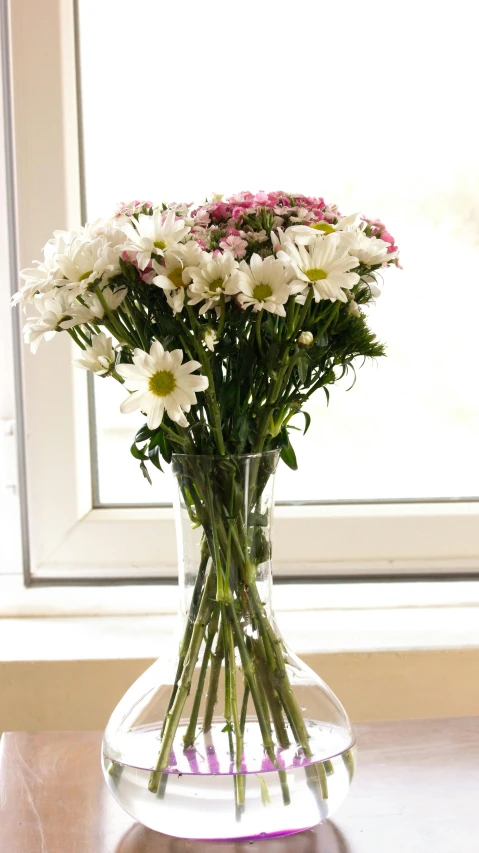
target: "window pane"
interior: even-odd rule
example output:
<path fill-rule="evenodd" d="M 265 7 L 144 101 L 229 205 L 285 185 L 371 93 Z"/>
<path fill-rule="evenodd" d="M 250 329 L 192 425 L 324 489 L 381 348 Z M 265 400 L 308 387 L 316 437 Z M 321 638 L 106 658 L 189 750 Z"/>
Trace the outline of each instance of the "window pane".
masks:
<path fill-rule="evenodd" d="M 475 112 L 475 30 L 462 24 L 471 5 L 456 2 L 453 18 L 448 7 L 404 4 L 367 11 L 362 4 L 320 4 L 304 0 L 299 15 L 279 16 L 276 2 L 229 4 L 177 4 L 147 0 L 132 4 L 127 0 L 79 0 L 87 203 L 89 219 L 111 212 L 119 201 L 133 199 L 195 201 L 215 191 L 281 189 L 325 196 L 345 213 L 359 211 L 383 219 L 401 248 L 404 271 L 388 271 L 384 292 L 372 312 L 373 331 L 388 344 L 388 358 L 359 370 L 357 386 L 347 394 L 348 381 L 332 390 L 329 410 L 320 394 L 310 409 L 314 421 L 307 436 L 296 438 L 299 473 L 281 469 L 276 497 L 281 500 L 468 497 L 478 495 L 479 469 L 477 442 L 479 419 L 476 368 L 475 272 L 478 267 L 478 133 Z M 118 408 L 124 392 L 113 383 L 96 380 L 100 498 L 106 502 L 163 501 L 171 496 L 170 484 L 158 475 L 151 490 L 127 452 L 140 417 L 119 415 Z"/>

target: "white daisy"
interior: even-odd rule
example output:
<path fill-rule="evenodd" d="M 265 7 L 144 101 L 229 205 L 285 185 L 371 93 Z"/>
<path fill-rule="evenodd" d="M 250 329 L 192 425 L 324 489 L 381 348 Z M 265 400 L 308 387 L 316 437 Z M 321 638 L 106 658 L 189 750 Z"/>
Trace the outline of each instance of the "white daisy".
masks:
<path fill-rule="evenodd" d="M 300 245 L 309 245 L 315 240 L 319 233 L 324 236 L 336 233 L 340 233 L 342 239 L 346 237 L 345 242 L 348 246 L 351 245 L 347 240 L 347 236 L 351 232 L 357 232 L 358 213 L 341 219 L 334 225 L 325 220 L 311 222 L 307 225 L 301 224 L 290 226 L 284 233 L 284 241 L 293 241 Z"/>
<path fill-rule="evenodd" d="M 349 232 L 343 236 L 348 237 L 348 251 L 357 258 L 362 264 L 370 266 L 379 265 L 385 261 L 388 253 L 389 244 L 382 240 L 376 237 L 369 237 L 359 230 L 355 232 Z"/>
<path fill-rule="evenodd" d="M 201 366 L 199 362 L 193 361 L 182 363 L 184 354 L 180 348 L 169 352 L 165 350 L 160 342 L 156 341 L 152 344 L 149 354 L 139 349 L 134 349 L 133 364 L 125 364 L 117 366 L 116 371 L 125 381 L 126 387 L 133 392 L 120 406 L 122 413 L 129 413 L 139 409 L 147 416 L 147 425 L 149 429 L 155 429 L 161 424 L 165 410 L 171 419 L 183 427 L 189 426 L 184 414 L 190 411 L 192 405 L 197 403 L 196 392 L 205 390 L 208 386 L 208 380 L 206 376 L 190 375 Z"/>
<path fill-rule="evenodd" d="M 114 290 L 109 286 L 102 288 L 102 296 L 110 311 L 114 311 L 122 302 L 127 294 L 127 287 L 121 287 Z M 82 296 L 91 313 L 91 319 L 103 319 L 105 311 L 101 301 L 96 293 L 89 292 Z"/>
<path fill-rule="evenodd" d="M 162 255 L 164 251 L 177 245 L 190 231 L 190 227 L 185 225 L 184 220 L 176 217 L 174 211 L 169 210 L 166 214 L 160 210 L 155 210 L 152 215 L 140 214 L 137 219 L 133 218 L 127 223 L 121 226 L 126 236 L 126 242 L 123 248 L 127 251 L 137 251 L 137 262 L 140 270 L 144 270 L 151 260 L 152 255 Z"/>
<path fill-rule="evenodd" d="M 74 327 L 88 322 L 91 318 L 90 310 L 71 297 L 67 291 L 59 290 L 42 297 L 37 298 L 34 303 L 41 315 L 39 318 L 28 318 L 24 327 L 25 342 L 30 344 L 31 351 L 35 354 L 42 339 L 48 340 L 53 337 L 56 332 Z"/>
<path fill-rule="evenodd" d="M 82 357 L 73 361 L 75 366 L 92 371 L 101 376 L 107 375 L 111 368 L 115 363 L 115 353 L 112 338 L 105 335 L 106 334 L 102 332 L 92 338 L 92 345 L 87 347 L 82 353 Z"/>
<path fill-rule="evenodd" d="M 238 302 L 245 307 L 253 305 L 253 311 L 265 310 L 284 317 L 286 313 L 284 305 L 293 293 L 298 293 L 306 287 L 304 283 L 289 286 L 292 277 L 289 263 L 286 269 L 283 263 L 272 256 L 263 259 L 257 254 L 253 254 L 250 261 L 249 265 L 244 261 L 240 263 L 238 278 L 240 290 L 238 297 Z"/>
<path fill-rule="evenodd" d="M 66 287 L 73 288 L 76 292 L 85 291 L 90 285 L 101 279 L 107 279 L 120 272 L 120 268 L 117 253 L 108 243 L 103 234 L 92 241 L 79 236 L 74 238 L 72 242 L 55 255 L 55 262 L 66 280 L 62 282 Z"/>
<path fill-rule="evenodd" d="M 348 298 L 344 290 L 353 287 L 359 280 L 359 274 L 349 271 L 358 265 L 358 259 L 348 254 L 346 248 L 341 245 L 340 236 L 335 233 L 327 237 L 317 236 L 315 241 L 308 246 L 289 243 L 283 244 L 283 249 L 278 252 L 277 257 L 286 262 L 292 264 L 297 280 L 313 286 L 315 302 L 319 302 L 322 299 L 339 300 L 347 303 Z M 305 294 L 301 294 L 297 301 L 304 301 Z"/>
<path fill-rule="evenodd" d="M 20 274 L 25 283 L 12 299 L 13 304 L 20 302 L 24 305 L 32 300 L 36 294 L 50 291 L 63 276 L 57 265 L 55 258 L 57 250 L 56 244 L 50 241 L 46 245 L 43 250 L 45 259 L 41 262 L 34 262 L 37 266 L 22 270 Z"/>
<path fill-rule="evenodd" d="M 188 268 L 193 282 L 188 288 L 189 306 L 204 302 L 198 312 L 202 314 L 219 304 L 221 296 L 225 296 L 226 301 L 239 292 L 238 273 L 238 263 L 229 252 L 225 252 L 221 255 L 218 255 L 214 258 L 206 253 L 202 265 L 196 268 Z"/>
<path fill-rule="evenodd" d="M 186 289 L 192 280 L 190 268 L 197 267 L 202 263 L 204 253 L 196 241 L 192 240 L 184 244 L 180 244 L 170 251 L 164 253 L 163 265 L 153 260 L 152 265 L 157 275 L 152 278 L 151 282 L 165 291 L 168 303 L 175 314 L 183 310 Z"/>

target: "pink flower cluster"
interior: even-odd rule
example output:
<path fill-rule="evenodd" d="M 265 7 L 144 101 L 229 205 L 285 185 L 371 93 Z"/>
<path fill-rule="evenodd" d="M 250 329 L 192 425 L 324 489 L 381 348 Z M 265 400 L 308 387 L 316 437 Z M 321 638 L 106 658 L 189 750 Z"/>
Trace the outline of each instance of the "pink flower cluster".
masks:
<path fill-rule="evenodd" d="M 328 207 L 322 198 L 309 197 L 299 194 L 292 195 L 281 191 L 269 193 L 262 191 L 255 194 L 245 191 L 224 199 L 211 201 L 191 213 L 197 224 L 204 227 L 211 223 L 227 223 L 233 226 L 241 224 L 245 217 L 257 214 L 260 209 L 272 210 L 277 216 L 289 216 L 298 212 L 305 211 L 307 221 L 319 221 L 331 218 L 335 218 L 339 215 L 336 209 Z"/>
<path fill-rule="evenodd" d="M 360 217 L 366 224 L 365 233 L 369 236 L 376 237 L 389 244 L 388 253 L 398 252 L 399 250 L 392 235 L 389 232 L 384 224 L 379 220 L 371 220 L 364 216 Z"/>
<path fill-rule="evenodd" d="M 290 194 L 282 191 L 268 192 L 261 191 L 255 194 L 245 191 L 224 199 L 216 198 L 191 212 L 192 226 L 192 234 L 201 246 L 216 254 L 223 251 L 230 251 L 237 260 L 242 259 L 255 250 L 264 256 L 272 253 L 272 247 L 266 245 L 270 240 L 271 231 L 279 227 L 286 228 L 290 225 L 323 221 L 336 222 L 340 215 L 336 208 L 325 204 L 324 199 L 296 194 Z"/>

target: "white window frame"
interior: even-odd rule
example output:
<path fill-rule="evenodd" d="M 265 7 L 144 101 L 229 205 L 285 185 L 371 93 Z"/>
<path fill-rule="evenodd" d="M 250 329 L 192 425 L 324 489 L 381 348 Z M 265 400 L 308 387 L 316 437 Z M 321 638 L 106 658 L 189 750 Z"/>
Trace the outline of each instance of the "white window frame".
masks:
<path fill-rule="evenodd" d="M 26 474 L 24 511 L 29 520 L 29 562 L 26 584 L 109 582 L 135 583 L 174 577 L 177 569 L 172 508 L 94 508 L 92 503 L 91 458 L 86 374 L 71 367 L 71 339 L 60 334 L 33 357 L 24 346 L 21 353 Z M 26 0 L 9 4 L 12 67 L 18 258 L 19 267 L 29 266 L 54 229 L 76 227 L 82 219 L 77 73 L 74 0 Z M 360 577 L 475 577 L 479 571 L 479 501 L 420 502 L 278 506 L 275 515 L 275 569 L 279 577 L 352 579 Z"/>

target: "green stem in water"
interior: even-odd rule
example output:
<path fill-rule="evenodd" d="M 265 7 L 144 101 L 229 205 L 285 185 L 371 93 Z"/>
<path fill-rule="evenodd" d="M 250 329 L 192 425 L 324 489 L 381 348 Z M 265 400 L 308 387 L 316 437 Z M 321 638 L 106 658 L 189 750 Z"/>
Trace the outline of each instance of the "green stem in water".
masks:
<path fill-rule="evenodd" d="M 218 694 L 218 688 L 219 680 L 224 654 L 224 647 L 223 630 L 220 630 L 215 651 L 212 658 L 205 713 L 203 727 L 204 732 L 208 733 L 211 729 L 214 711 L 217 702 Z"/>
<path fill-rule="evenodd" d="M 186 628 L 181 643 L 179 653 L 179 657 L 174 685 L 169 701 L 161 733 L 163 735 L 168 715 L 175 700 L 183 670 L 184 664 L 190 643 L 191 637 L 196 619 L 203 589 L 205 575 L 209 557 L 209 553 L 207 545 L 204 541 L 202 544 L 202 554 L 196 579 L 191 602 Z"/>
<path fill-rule="evenodd" d="M 352 749 L 350 748 L 341 755 L 342 759 L 348 773 L 349 781 L 351 782 L 354 774 L 355 768 L 355 764 L 354 753 Z"/>
<path fill-rule="evenodd" d="M 157 792 L 163 770 L 168 766 L 171 749 L 185 702 L 191 688 L 192 678 L 207 625 L 213 608 L 212 596 L 212 581 L 214 577 L 214 571 L 212 566 L 204 588 L 198 613 L 192 632 L 191 641 L 185 662 L 180 684 L 173 703 L 167 716 L 163 734 L 160 752 L 154 770 L 151 774 L 148 787 L 151 792 Z"/>
<path fill-rule="evenodd" d="M 284 805 L 290 804 L 290 796 L 286 772 L 280 769 L 275 754 L 271 730 L 258 688 L 258 684 L 255 673 L 238 620 L 233 602 L 228 602 L 226 608 L 240 655 L 244 676 L 248 683 L 254 703 L 263 740 L 263 745 L 272 764 L 277 768 L 282 790 Z"/>
<path fill-rule="evenodd" d="M 290 746 L 290 742 L 283 718 L 281 702 L 272 684 L 271 679 L 272 674 L 265 661 L 261 649 L 262 645 L 261 640 L 253 642 L 256 653 L 255 662 L 261 684 L 262 684 L 269 707 L 277 739 L 279 744 L 282 748 L 286 748 Z"/>
<path fill-rule="evenodd" d="M 240 728 L 243 735 L 244 735 L 247 714 L 247 710 L 250 691 L 248 684 L 246 682 L 244 689 L 243 697 L 240 716 Z"/>
<path fill-rule="evenodd" d="M 214 610 L 208 626 L 208 630 L 203 659 L 199 674 L 195 697 L 187 729 L 183 738 L 185 748 L 191 747 L 194 743 L 196 738 L 196 730 L 200 707 L 203 696 L 205 682 L 210 659 L 212 646 L 218 629 L 219 613 L 219 609 L 217 606 Z"/>

